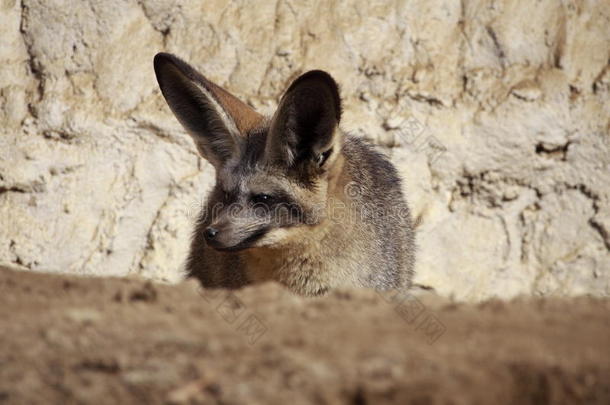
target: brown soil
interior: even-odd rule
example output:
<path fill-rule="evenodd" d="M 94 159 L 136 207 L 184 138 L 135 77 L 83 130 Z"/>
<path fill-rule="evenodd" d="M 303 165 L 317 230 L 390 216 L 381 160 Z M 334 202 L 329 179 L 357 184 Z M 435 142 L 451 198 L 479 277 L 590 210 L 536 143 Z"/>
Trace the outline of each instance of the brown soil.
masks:
<path fill-rule="evenodd" d="M 82 278 L 0 270 L 0 402 L 15 403 L 183 403 L 264 404 L 339 403 L 362 404 L 393 403 L 441 404 L 537 403 L 610 403 L 610 300 L 587 298 L 522 299 L 509 302 L 491 301 L 481 304 L 456 304 L 433 297 L 395 296 L 367 291 L 340 291 L 323 298 L 307 299 L 294 296 L 275 284 L 247 288 L 236 293 L 200 291 L 194 281 L 175 286 L 157 285 L 134 279 Z"/>

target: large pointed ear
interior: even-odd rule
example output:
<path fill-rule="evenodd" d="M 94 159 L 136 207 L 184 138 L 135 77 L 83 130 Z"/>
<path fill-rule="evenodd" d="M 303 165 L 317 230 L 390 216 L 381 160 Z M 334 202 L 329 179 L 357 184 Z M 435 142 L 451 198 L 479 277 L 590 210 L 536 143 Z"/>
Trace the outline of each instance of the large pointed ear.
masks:
<path fill-rule="evenodd" d="M 318 70 L 313 70 L 302 75 L 293 82 L 280 100 L 279 106 L 272 120 L 266 147 L 266 159 L 275 164 L 279 163 L 291 167 L 303 163 L 310 164 L 324 169 L 330 166 L 340 151 L 341 136 L 338 127 L 341 115 L 341 103 L 338 86 L 332 77 L 328 73 Z"/>
<path fill-rule="evenodd" d="M 220 87 L 211 82 L 185 62 L 173 55 L 165 53 L 158 53 L 154 59 L 154 70 L 162 93 L 171 109 L 182 125 L 193 138 L 201 155 L 216 167 L 222 166 L 235 152 L 242 137 L 261 123 L 263 117 L 250 107 Z"/>

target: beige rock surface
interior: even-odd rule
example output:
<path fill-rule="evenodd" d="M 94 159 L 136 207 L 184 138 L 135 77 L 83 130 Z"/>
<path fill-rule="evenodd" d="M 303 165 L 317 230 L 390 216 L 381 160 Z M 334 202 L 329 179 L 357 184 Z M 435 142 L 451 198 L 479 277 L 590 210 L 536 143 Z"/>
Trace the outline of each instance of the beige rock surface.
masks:
<path fill-rule="evenodd" d="M 179 280 L 194 215 L 213 180 L 213 168 L 196 155 L 194 147 L 171 114 L 157 89 L 151 61 L 156 51 L 171 51 L 198 66 L 205 74 L 261 110 L 271 112 L 281 91 L 294 76 L 310 68 L 327 69 L 341 84 L 345 107 L 344 129 L 377 142 L 399 167 L 410 203 L 421 220 L 417 281 L 460 299 L 478 300 L 491 296 L 509 297 L 519 294 L 610 294 L 610 4 L 606 1 L 414 1 L 270 2 L 236 1 L 0 0 L 0 263 L 35 270 L 107 275 L 139 274 L 156 279 Z"/>

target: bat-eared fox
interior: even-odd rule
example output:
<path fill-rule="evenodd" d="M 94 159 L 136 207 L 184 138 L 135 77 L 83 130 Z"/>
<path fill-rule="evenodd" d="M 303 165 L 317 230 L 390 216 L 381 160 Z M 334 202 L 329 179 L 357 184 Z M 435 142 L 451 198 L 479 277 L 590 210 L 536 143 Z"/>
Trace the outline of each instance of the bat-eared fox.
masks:
<path fill-rule="evenodd" d="M 296 293 L 309 296 L 322 294 L 336 287 L 368 287 L 380 290 L 410 288 L 413 274 L 415 244 L 412 220 L 401 190 L 401 183 L 394 166 L 371 146 L 358 138 L 344 133 L 339 127 L 342 109 L 338 85 L 328 73 L 318 70 L 308 71 L 293 81 L 281 98 L 274 116 L 266 117 L 202 75 L 188 64 L 171 54 L 159 53 L 154 57 L 154 70 L 163 95 L 174 114 L 193 139 L 200 154 L 215 167 L 216 182 L 198 219 L 186 267 L 189 276 L 199 279 L 204 287 L 238 288 L 251 283 L 274 280 L 283 284 Z"/>

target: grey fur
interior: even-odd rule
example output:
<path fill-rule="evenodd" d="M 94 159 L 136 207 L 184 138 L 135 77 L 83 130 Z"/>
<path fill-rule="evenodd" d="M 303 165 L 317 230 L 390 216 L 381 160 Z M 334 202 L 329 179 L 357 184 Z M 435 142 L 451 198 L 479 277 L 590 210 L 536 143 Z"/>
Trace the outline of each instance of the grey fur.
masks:
<path fill-rule="evenodd" d="M 199 105 L 207 110 L 200 116 L 214 120 L 214 141 L 218 140 L 223 128 L 241 128 L 239 136 L 224 129 L 234 148 L 229 157 L 204 156 L 216 164 L 216 182 L 197 223 L 187 264 L 188 274 L 200 280 L 205 287 L 239 288 L 254 282 L 276 280 L 300 295 L 318 295 L 340 286 L 375 288 L 379 290 L 410 288 L 413 279 L 415 254 L 414 228 L 409 210 L 401 190 L 401 181 L 393 165 L 370 145 L 359 139 L 343 133 L 338 127 L 341 113 L 338 89 L 334 81 L 326 72 L 312 71 L 303 75 L 290 86 L 273 117 L 259 119 L 243 105 L 231 106 L 232 115 L 221 97 L 208 103 L 205 98 L 214 98 L 216 93 L 202 92 Z M 155 70 L 164 95 L 174 112 L 193 96 L 180 101 L 179 90 L 171 86 L 176 80 L 163 78 L 163 64 L 173 64 L 190 80 L 204 80 L 205 89 L 210 83 L 190 67 L 173 56 L 162 54 L 155 58 Z M 209 124 L 193 122 L 192 113 L 189 117 L 190 132 L 197 142 L 204 142 L 210 134 L 193 132 L 192 127 L 207 129 Z M 253 125 L 235 125 L 247 121 Z M 207 148 L 206 153 L 213 153 L 213 148 Z"/>

